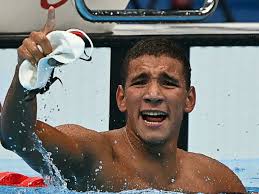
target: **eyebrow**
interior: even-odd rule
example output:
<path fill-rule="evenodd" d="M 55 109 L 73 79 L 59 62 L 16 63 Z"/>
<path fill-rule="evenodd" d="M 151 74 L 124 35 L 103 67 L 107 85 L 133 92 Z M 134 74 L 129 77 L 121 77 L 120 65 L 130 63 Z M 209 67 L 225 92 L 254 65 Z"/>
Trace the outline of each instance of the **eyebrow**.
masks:
<path fill-rule="evenodd" d="M 173 76 L 168 74 L 168 73 L 163 72 L 159 77 L 161 77 L 158 79 L 164 79 L 169 80 L 173 82 L 174 82 L 174 83 L 179 85 L 179 80 Z M 148 77 L 147 73 L 143 72 L 139 74 L 133 77 L 133 78 L 129 81 L 134 82 L 140 79 L 148 79 Z"/>
<path fill-rule="evenodd" d="M 148 77 L 149 76 L 145 73 L 143 72 L 135 76 L 129 81 L 134 82 L 137 80 L 142 79 L 147 79 Z"/>
<path fill-rule="evenodd" d="M 168 74 L 164 72 L 163 72 L 160 77 L 166 79 L 173 81 L 175 83 L 179 84 L 179 80 L 173 76 Z"/>

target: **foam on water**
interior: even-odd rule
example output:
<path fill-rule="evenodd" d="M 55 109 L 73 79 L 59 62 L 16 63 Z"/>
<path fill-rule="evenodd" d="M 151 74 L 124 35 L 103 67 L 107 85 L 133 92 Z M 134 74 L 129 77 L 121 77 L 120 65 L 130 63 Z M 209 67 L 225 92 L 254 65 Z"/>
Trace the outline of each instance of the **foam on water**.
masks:
<path fill-rule="evenodd" d="M 17 194 L 54 194 L 52 193 L 59 194 L 104 194 L 115 194 L 112 192 L 94 192 L 96 191 L 81 192 L 71 191 L 67 189 L 59 187 L 55 187 L 39 188 L 23 188 L 4 186 L 0 186 L 0 193 Z M 147 189 L 145 190 L 133 190 L 123 191 L 119 193 L 122 194 L 169 194 L 180 193 L 178 192 L 161 191 L 152 189 Z M 247 191 L 250 192 L 259 192 L 259 188 L 247 188 Z"/>

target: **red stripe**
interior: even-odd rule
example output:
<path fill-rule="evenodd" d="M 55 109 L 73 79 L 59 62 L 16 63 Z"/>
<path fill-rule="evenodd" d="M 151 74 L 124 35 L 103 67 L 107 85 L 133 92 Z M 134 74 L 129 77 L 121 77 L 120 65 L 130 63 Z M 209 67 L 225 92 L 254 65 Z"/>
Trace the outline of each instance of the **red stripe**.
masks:
<path fill-rule="evenodd" d="M 69 31 L 69 32 L 78 36 L 84 40 L 85 38 L 84 34 L 79 31 Z"/>

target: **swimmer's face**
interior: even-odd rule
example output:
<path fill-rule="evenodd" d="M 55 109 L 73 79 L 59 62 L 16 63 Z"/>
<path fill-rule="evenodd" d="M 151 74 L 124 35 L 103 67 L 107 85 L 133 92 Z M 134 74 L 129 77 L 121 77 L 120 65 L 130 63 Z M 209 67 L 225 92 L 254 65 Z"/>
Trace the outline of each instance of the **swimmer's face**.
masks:
<path fill-rule="evenodd" d="M 128 75 L 124 89 L 120 85 L 117 91 L 117 102 L 120 110 L 127 113 L 127 127 L 134 131 L 135 134 L 142 140 L 147 143 L 156 144 L 164 143 L 173 138 L 177 140 L 184 112 L 190 112 L 193 110 L 195 102 L 195 90 L 192 86 L 187 92 L 182 63 L 178 60 L 165 55 L 162 55 L 158 57 L 151 55 L 144 55 L 130 61 L 128 71 Z"/>

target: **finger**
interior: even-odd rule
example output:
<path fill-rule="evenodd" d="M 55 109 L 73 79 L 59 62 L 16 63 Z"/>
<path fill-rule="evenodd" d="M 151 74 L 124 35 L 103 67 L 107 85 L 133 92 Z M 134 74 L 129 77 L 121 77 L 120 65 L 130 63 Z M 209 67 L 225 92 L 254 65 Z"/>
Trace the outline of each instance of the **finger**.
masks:
<path fill-rule="evenodd" d="M 50 42 L 46 36 L 43 32 L 32 32 L 30 35 L 30 37 L 38 46 L 39 44 L 42 49 L 43 55 L 45 56 L 51 53 L 52 51 L 52 47 L 50 43 Z"/>
<path fill-rule="evenodd" d="M 43 53 L 40 51 L 36 43 L 29 38 L 27 38 L 23 41 L 23 45 L 35 60 L 36 62 L 37 63 L 40 59 L 44 57 Z"/>
<path fill-rule="evenodd" d="M 50 6 L 48 10 L 48 15 L 46 23 L 43 29 L 42 28 L 42 32 L 45 34 L 49 34 L 48 33 L 54 30 L 55 24 L 55 8 L 51 6 Z"/>
<path fill-rule="evenodd" d="M 21 63 L 25 60 L 28 60 L 32 65 L 36 64 L 36 60 L 35 59 L 31 54 L 24 46 L 20 46 L 18 49 L 18 62 Z"/>

